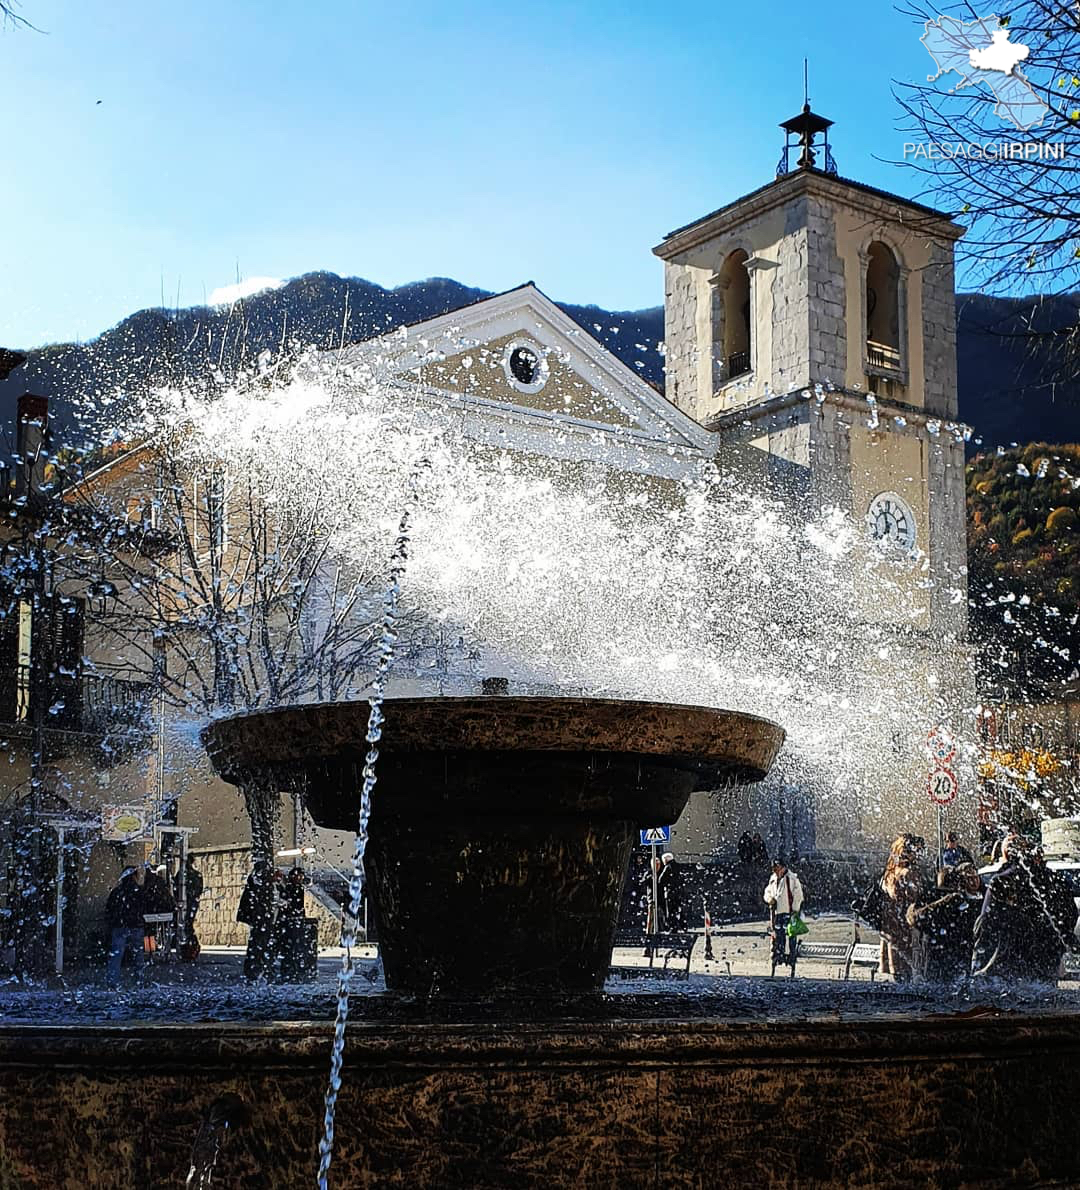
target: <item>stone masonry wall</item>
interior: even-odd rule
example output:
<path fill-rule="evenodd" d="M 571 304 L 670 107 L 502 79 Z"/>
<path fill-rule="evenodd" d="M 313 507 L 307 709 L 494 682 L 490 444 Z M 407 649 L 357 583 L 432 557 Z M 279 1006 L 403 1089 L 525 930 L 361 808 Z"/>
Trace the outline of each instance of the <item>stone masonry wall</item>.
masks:
<path fill-rule="evenodd" d="M 772 294 L 772 361 L 758 361 L 761 367 L 769 367 L 770 384 L 773 392 L 786 392 L 790 385 L 805 384 L 809 378 L 809 299 L 807 289 L 808 249 L 806 200 L 801 198 L 792 202 L 785 212 L 785 224 L 781 240 L 768 251 L 778 266 L 767 275 Z"/>
<path fill-rule="evenodd" d="M 692 269 L 680 263 L 668 262 L 665 266 L 665 390 L 668 400 L 690 416 L 698 416 L 697 370 L 698 366 L 697 320 L 697 296 Z"/>
<path fill-rule="evenodd" d="M 196 864 L 204 879 L 204 888 L 195 925 L 197 935 L 202 946 L 247 946 L 248 927 L 236 920 L 237 909 L 251 865 L 251 855 L 249 847 L 226 847 L 203 850 L 192 849 Z M 318 939 L 320 948 L 338 946 L 340 938 L 340 919 L 309 893 L 305 896 L 305 913 L 318 920 Z"/>
<path fill-rule="evenodd" d="M 924 363 L 925 406 L 928 412 L 947 418 L 955 418 L 957 414 L 956 310 L 953 253 L 951 244 L 935 243 L 931 251 L 931 263 L 922 273 L 922 320 Z"/>
<path fill-rule="evenodd" d="M 808 250 L 807 269 L 807 288 L 809 299 L 809 349 L 811 378 L 816 382 L 831 382 L 839 386 L 844 384 L 847 361 L 847 328 L 844 260 L 838 255 L 835 214 L 831 206 L 817 199 L 807 198 L 806 229 Z"/>

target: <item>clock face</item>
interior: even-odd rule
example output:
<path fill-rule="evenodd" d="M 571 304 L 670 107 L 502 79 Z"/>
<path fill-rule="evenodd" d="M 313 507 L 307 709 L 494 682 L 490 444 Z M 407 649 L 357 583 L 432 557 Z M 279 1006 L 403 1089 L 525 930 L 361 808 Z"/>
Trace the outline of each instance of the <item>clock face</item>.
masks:
<path fill-rule="evenodd" d="M 871 537 L 882 546 L 891 546 L 905 553 L 914 552 L 916 544 L 916 531 L 914 515 L 909 505 L 896 493 L 884 492 L 874 497 L 868 508 L 867 521 Z"/>

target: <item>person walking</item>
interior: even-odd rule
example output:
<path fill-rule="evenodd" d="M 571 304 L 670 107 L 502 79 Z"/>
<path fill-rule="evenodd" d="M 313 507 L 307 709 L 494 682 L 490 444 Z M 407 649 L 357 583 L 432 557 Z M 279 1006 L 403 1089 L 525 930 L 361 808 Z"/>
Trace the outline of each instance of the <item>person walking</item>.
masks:
<path fill-rule="evenodd" d="M 897 983 L 911 979 L 914 939 L 908 915 L 910 910 L 925 901 L 929 883 L 924 872 L 925 841 L 920 837 L 905 833 L 893 841 L 880 885 L 885 895 L 881 907 L 881 935 L 879 968 L 882 974 L 892 974 Z"/>
<path fill-rule="evenodd" d="M 1076 905 L 1067 883 L 1059 874 L 1047 868 L 1040 852 L 1021 836 L 1015 835 L 1006 839 L 1002 850 L 1004 865 L 989 882 L 981 912 L 975 924 L 972 979 L 1056 982 L 1065 950 L 1075 948 Z"/>
<path fill-rule="evenodd" d="M 204 888 L 204 878 L 196 866 L 194 856 L 189 853 L 187 856 L 181 885 L 181 874 L 179 870 L 174 878 L 174 896 L 179 903 L 183 891 L 184 913 L 184 941 L 182 949 L 182 958 L 192 960 L 199 954 L 200 946 L 195 928 L 195 922 Z"/>
<path fill-rule="evenodd" d="M 247 879 L 239 904 L 236 916 L 238 921 L 249 926 L 249 937 L 243 967 L 245 977 L 250 981 L 266 977 L 272 973 L 274 962 L 275 924 L 277 912 L 277 891 L 271 864 L 265 860 L 257 860 Z"/>
<path fill-rule="evenodd" d="M 108 981 L 114 985 L 119 983 L 122 963 L 126 951 L 131 950 L 137 970 L 141 971 L 144 963 L 145 907 L 144 889 L 146 870 L 142 865 L 125 868 L 118 883 L 110 892 L 106 902 L 105 914 L 110 936 L 110 945 L 107 966 Z"/>
<path fill-rule="evenodd" d="M 983 901 L 982 881 L 973 863 L 966 863 L 942 869 L 937 876 L 938 895 L 922 905 L 912 905 L 908 911 L 908 922 L 913 931 L 912 969 L 914 982 L 955 987 L 964 982 L 970 973 L 974 929 Z"/>
<path fill-rule="evenodd" d="M 787 927 L 793 915 L 801 912 L 804 899 L 804 891 L 797 874 L 789 869 L 782 857 L 777 857 L 772 863 L 772 875 L 765 889 L 764 900 L 769 907 L 772 944 L 772 975 L 779 964 L 789 962 L 794 977 L 798 943 L 797 937 L 788 935 Z"/>
<path fill-rule="evenodd" d="M 675 862 L 673 853 L 667 852 L 661 858 L 661 866 L 657 878 L 657 891 L 660 904 L 659 927 L 661 931 L 679 930 L 682 925 L 683 895 L 683 883 L 681 867 Z"/>

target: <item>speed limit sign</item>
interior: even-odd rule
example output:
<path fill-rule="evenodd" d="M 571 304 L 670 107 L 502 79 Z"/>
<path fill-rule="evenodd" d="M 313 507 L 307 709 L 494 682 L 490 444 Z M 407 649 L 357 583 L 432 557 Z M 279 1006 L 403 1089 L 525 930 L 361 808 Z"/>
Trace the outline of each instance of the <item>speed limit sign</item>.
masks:
<path fill-rule="evenodd" d="M 931 801 L 940 806 L 945 806 L 954 801 L 958 793 L 958 782 L 955 774 L 949 767 L 941 766 L 931 772 L 928 779 L 928 793 Z"/>

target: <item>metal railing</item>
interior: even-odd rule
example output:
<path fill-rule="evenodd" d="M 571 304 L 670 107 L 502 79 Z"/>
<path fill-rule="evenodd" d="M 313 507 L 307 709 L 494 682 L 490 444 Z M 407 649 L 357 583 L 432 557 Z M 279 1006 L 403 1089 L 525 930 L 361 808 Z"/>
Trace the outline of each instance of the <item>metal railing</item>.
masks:
<path fill-rule="evenodd" d="M 76 732 L 99 735 L 146 726 L 152 689 L 149 683 L 128 677 L 87 673 L 35 675 L 31 666 L 17 665 L 0 672 L 0 723 L 32 727 L 35 721 L 36 701 L 40 696 L 43 702 L 42 724 L 45 730 Z"/>
<path fill-rule="evenodd" d="M 78 730 L 88 733 L 104 733 L 129 728 L 146 728 L 151 703 L 152 687 L 150 683 L 128 677 L 84 673 L 81 678 L 82 695 Z"/>
<path fill-rule="evenodd" d="M 872 341 L 867 341 L 867 363 L 871 367 L 895 371 L 899 371 L 901 367 L 900 353 L 897 347 Z"/>
<path fill-rule="evenodd" d="M 732 379 L 749 372 L 751 368 L 751 352 L 747 350 L 733 353 L 727 357 L 726 365 L 727 371 L 727 379 Z"/>

